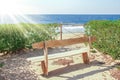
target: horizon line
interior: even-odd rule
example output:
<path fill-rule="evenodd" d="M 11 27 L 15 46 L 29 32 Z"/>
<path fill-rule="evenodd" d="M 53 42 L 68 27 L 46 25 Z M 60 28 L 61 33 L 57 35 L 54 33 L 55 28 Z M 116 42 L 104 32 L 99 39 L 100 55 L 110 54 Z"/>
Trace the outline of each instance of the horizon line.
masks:
<path fill-rule="evenodd" d="M 42 15 L 120 15 L 120 13 L 26 13 L 22 15 L 28 15 L 33 14 L 31 15 L 35 14 L 33 15 L 39 15 L 37 14 Z"/>

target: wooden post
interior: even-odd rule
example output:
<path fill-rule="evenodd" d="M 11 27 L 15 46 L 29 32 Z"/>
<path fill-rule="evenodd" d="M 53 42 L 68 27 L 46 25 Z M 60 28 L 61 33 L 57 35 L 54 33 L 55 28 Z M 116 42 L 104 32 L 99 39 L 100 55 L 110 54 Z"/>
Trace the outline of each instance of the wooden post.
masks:
<path fill-rule="evenodd" d="M 90 27 L 92 26 L 88 26 L 88 30 L 89 40 L 89 45 L 90 49 L 92 49 L 91 40 L 91 36 Z"/>
<path fill-rule="evenodd" d="M 92 49 L 91 38 L 91 36 L 89 36 L 89 43 L 88 41 L 89 45 L 89 48 Z"/>
<path fill-rule="evenodd" d="M 46 70 L 45 61 L 41 61 L 41 65 L 42 71 L 44 75 L 46 74 Z"/>
<path fill-rule="evenodd" d="M 44 73 L 47 77 L 48 73 L 48 51 L 46 46 L 46 42 L 44 42 L 44 49 L 43 47 L 44 51 L 44 53 L 45 61 L 44 59 L 45 64 L 43 62 L 42 61 L 43 65 L 45 65 L 45 69 L 44 71 L 46 71 Z"/>
<path fill-rule="evenodd" d="M 60 24 L 60 40 L 62 40 L 62 24 Z"/>
<path fill-rule="evenodd" d="M 90 63 L 89 62 L 89 60 L 87 52 L 83 53 L 82 52 L 83 62 L 86 64 Z"/>

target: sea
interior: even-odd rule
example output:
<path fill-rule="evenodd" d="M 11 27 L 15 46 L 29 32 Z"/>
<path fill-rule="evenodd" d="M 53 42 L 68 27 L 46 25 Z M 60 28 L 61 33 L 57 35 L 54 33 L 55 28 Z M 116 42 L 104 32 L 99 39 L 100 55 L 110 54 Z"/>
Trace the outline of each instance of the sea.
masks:
<path fill-rule="evenodd" d="M 71 24 L 84 24 L 92 20 L 119 20 L 120 19 L 120 15 L 72 15 L 68 14 L 62 15 L 58 14 L 60 15 L 50 14 L 52 15 L 25 15 L 27 18 L 37 23 L 56 23 Z"/>
<path fill-rule="evenodd" d="M 120 20 L 120 14 L 48 14 L 50 15 L 46 14 L 32 14 L 30 15 L 13 15 L 15 16 L 11 15 L 13 16 L 8 15 L 0 16 L 0 24 L 4 24 L 8 23 L 6 24 L 17 23 L 38 23 L 42 24 L 53 23 L 58 23 L 63 24 L 64 30 L 63 28 L 63 32 L 67 31 L 65 30 L 66 29 L 73 31 L 71 32 L 77 32 L 81 31 L 79 32 L 84 32 L 84 27 L 83 25 L 92 20 Z"/>

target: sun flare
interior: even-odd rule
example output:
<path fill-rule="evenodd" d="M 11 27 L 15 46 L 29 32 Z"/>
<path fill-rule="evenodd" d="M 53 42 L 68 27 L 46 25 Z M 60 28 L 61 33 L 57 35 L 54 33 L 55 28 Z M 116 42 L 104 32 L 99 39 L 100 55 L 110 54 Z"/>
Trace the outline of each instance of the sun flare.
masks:
<path fill-rule="evenodd" d="M 5 15 L 18 14 L 19 12 L 20 5 L 19 7 L 17 0 L 0 0 L 0 15 Z"/>
<path fill-rule="evenodd" d="M 0 0 L 0 24 L 6 24 L 17 23 L 24 22 L 35 23 L 37 22 L 35 22 L 31 19 L 25 15 L 27 13 L 28 15 L 29 11 L 29 10 L 33 9 L 27 5 L 23 5 L 25 4 L 23 0 Z"/>

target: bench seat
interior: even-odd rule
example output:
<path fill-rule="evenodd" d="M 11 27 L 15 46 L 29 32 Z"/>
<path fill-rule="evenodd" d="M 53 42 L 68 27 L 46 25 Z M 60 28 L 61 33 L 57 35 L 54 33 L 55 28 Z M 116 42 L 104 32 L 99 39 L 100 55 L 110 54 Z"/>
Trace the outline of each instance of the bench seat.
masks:
<path fill-rule="evenodd" d="M 88 48 L 82 48 L 78 50 L 67 51 L 67 52 L 56 53 L 48 55 L 48 60 L 56 59 L 59 58 L 71 56 L 80 54 L 81 53 L 87 52 L 88 50 Z M 42 61 L 46 58 L 43 56 L 39 56 L 37 57 L 27 58 L 27 61 L 36 62 Z"/>

